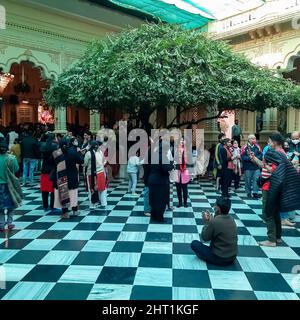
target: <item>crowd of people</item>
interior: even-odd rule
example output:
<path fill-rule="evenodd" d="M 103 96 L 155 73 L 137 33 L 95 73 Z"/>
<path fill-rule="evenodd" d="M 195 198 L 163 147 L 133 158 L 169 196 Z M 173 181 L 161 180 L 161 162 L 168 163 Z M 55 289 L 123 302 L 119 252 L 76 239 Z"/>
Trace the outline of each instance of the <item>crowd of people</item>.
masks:
<path fill-rule="evenodd" d="M 33 127 L 24 127 L 19 130 L 12 128 L 0 136 L 0 231 L 4 231 L 7 224 L 9 231 L 15 227 L 13 223 L 13 212 L 21 203 L 21 187 L 35 185 L 34 172 L 40 170 L 40 188 L 42 195 L 43 207 L 46 213 L 50 211 L 61 215 L 63 220 L 80 214 L 78 203 L 78 189 L 82 178 L 88 195 L 91 210 L 107 208 L 109 182 L 115 177 L 125 177 L 124 171 L 126 171 L 128 180 L 128 192 L 131 197 L 140 197 L 136 191 L 141 172 L 144 183 L 144 214 L 150 217 L 151 221 L 164 222 L 164 214 L 166 210 L 174 210 L 170 203 L 170 184 L 175 184 L 177 193 L 177 207 L 188 207 L 188 183 L 197 177 L 189 169 L 186 141 L 182 138 L 179 144 L 178 154 L 174 154 L 174 140 L 166 147 L 164 139 L 160 139 L 154 150 L 158 157 L 158 163 L 151 162 L 153 140 L 149 138 L 148 144 L 130 156 L 127 165 L 111 164 L 107 158 L 108 137 L 104 136 L 96 137 L 86 130 L 80 137 L 70 131 L 63 135 L 48 131 L 49 128 L 40 126 L 33 131 Z M 199 241 L 193 241 L 191 246 L 199 258 L 218 265 L 226 265 L 233 262 L 237 254 L 237 229 L 233 219 L 229 214 L 231 206 L 231 187 L 239 192 L 242 175 L 244 180 L 247 198 L 258 200 L 262 197 L 262 216 L 267 228 L 268 239 L 259 243 L 260 245 L 274 247 L 281 242 L 282 225 L 294 228 L 296 211 L 300 209 L 300 175 L 299 171 L 300 143 L 299 131 L 292 133 L 291 138 L 286 141 L 279 132 L 272 133 L 266 147 L 262 149 L 257 142 L 255 135 L 249 135 L 247 143 L 241 147 L 240 140 L 242 133 L 236 121 L 231 140 L 221 133 L 218 138 L 220 142 L 209 149 L 204 148 L 204 161 L 193 165 L 198 168 L 196 175 L 211 177 L 215 182 L 217 192 L 221 195 L 217 198 L 214 215 L 208 211 L 203 212 L 203 220 L 204 226 L 201 236 L 204 241 L 210 241 L 210 247 Z"/>

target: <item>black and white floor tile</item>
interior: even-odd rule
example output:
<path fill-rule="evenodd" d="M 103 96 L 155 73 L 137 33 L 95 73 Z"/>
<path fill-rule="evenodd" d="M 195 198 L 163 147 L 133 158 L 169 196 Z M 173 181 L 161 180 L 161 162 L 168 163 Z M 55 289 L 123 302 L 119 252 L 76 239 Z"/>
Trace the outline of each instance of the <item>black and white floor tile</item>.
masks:
<path fill-rule="evenodd" d="M 244 192 L 232 193 L 232 214 L 238 226 L 239 254 L 234 265 L 227 267 L 218 267 L 204 263 L 195 256 L 190 248 L 191 241 L 198 238 L 202 228 L 201 211 L 211 209 L 218 195 L 211 181 L 203 181 L 199 184 L 193 183 L 189 185 L 189 208 L 177 208 L 172 212 L 166 212 L 167 222 L 163 224 L 153 223 L 143 213 L 142 183 L 138 183 L 139 198 L 132 198 L 127 192 L 127 182 L 123 180 L 115 180 L 110 186 L 107 209 L 90 212 L 86 191 L 80 187 L 80 215 L 66 220 L 61 220 L 59 214 L 44 213 L 38 184 L 35 188 L 24 188 L 25 198 L 23 206 L 16 210 L 15 221 L 16 229 L 9 233 L 0 235 L 0 273 L 5 280 L 0 287 L 0 299 L 54 300 L 67 299 L 122 299 L 193 299 L 197 300 L 232 299 L 258 299 L 299 300 L 300 296 L 300 257 L 300 219 L 298 215 L 296 228 L 283 228 L 283 244 L 275 248 L 261 248 L 256 242 L 266 238 L 266 228 L 261 218 L 261 200 L 247 200 Z M 175 188 L 172 188 L 172 205 L 177 205 Z"/>

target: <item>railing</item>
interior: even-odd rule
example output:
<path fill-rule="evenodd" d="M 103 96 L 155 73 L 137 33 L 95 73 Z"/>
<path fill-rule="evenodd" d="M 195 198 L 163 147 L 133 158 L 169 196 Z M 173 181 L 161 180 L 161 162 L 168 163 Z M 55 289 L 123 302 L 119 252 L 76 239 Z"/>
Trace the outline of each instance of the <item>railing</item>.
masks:
<path fill-rule="evenodd" d="M 248 11 L 244 13 L 233 16 L 219 21 L 212 22 L 209 26 L 209 32 L 215 34 L 220 34 L 232 31 L 243 28 L 247 28 L 256 25 L 261 22 L 269 22 L 273 20 L 277 20 L 285 16 L 291 15 L 300 16 L 300 0 L 275 0 L 264 3 L 265 4 L 257 8 Z"/>

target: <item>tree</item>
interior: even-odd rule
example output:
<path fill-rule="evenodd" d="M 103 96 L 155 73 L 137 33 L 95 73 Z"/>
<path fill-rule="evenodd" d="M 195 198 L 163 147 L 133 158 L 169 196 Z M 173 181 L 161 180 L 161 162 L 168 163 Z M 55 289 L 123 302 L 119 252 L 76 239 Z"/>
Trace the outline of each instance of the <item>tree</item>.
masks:
<path fill-rule="evenodd" d="M 171 107 L 180 107 L 181 113 L 196 108 L 205 108 L 208 115 L 206 118 L 191 119 L 176 124 L 176 118 L 167 127 L 195 124 L 205 120 L 219 117 L 224 110 L 233 109 L 243 109 L 253 111 L 263 111 L 267 108 L 276 107 L 280 109 L 291 107 L 300 108 L 300 87 L 288 80 L 275 76 L 273 71 L 260 68 L 251 63 L 247 58 L 239 54 L 234 53 L 225 42 L 212 40 L 198 30 L 184 30 L 179 26 L 163 24 L 143 24 L 139 29 L 128 29 L 119 34 L 108 37 L 91 43 L 82 58 L 73 66 L 61 74 L 56 82 L 55 80 L 46 93 L 45 98 L 48 104 L 54 107 L 65 107 L 69 105 L 79 106 L 103 112 L 111 108 L 118 108 L 127 113 L 133 118 L 140 120 L 143 127 L 147 126 L 151 114 L 156 110 L 167 109 Z"/>

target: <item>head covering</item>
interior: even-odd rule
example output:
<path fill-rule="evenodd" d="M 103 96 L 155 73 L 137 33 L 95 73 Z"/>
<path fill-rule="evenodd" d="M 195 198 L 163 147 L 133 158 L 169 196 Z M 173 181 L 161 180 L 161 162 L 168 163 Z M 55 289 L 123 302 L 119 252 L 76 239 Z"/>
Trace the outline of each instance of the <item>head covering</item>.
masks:
<path fill-rule="evenodd" d="M 90 150 L 94 150 L 97 149 L 97 148 L 99 145 L 97 141 L 93 140 L 92 140 L 89 142 Z"/>

